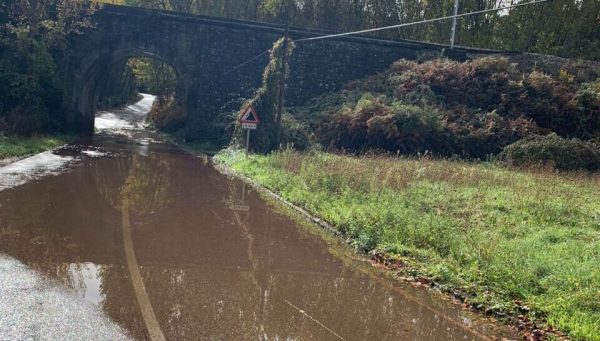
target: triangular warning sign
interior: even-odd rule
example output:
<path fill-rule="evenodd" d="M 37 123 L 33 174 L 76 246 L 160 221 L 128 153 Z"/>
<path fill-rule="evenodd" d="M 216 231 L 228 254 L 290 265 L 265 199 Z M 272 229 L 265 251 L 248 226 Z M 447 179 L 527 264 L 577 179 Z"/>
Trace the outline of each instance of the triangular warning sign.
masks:
<path fill-rule="evenodd" d="M 251 110 L 244 119 L 245 121 L 254 122 L 256 121 L 256 119 L 254 114 Z"/>
<path fill-rule="evenodd" d="M 257 114 L 252 105 L 249 105 L 240 117 L 239 122 L 242 123 L 260 124 L 260 119 Z"/>

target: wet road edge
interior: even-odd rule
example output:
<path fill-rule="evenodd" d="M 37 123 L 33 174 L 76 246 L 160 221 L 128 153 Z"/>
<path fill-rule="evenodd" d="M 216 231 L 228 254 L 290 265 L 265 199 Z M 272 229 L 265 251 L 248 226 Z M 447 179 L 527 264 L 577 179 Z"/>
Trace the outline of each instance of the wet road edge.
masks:
<path fill-rule="evenodd" d="M 28 158 L 36 156 L 45 153 L 49 152 L 54 153 L 69 146 L 71 146 L 76 143 L 78 139 L 74 139 L 74 140 L 70 142 L 63 145 L 48 149 L 38 153 L 33 154 L 29 154 L 13 157 L 6 158 L 4 159 L 0 159 L 0 168 L 6 167 Z"/>
<path fill-rule="evenodd" d="M 310 224 L 316 224 L 318 228 L 324 231 L 348 248 L 363 261 L 370 264 L 374 268 L 383 270 L 388 277 L 377 276 L 377 274 L 359 269 L 363 273 L 380 284 L 390 287 L 388 280 L 394 280 L 412 285 L 430 293 L 434 293 L 450 299 L 453 304 L 460 307 L 465 311 L 480 317 L 489 323 L 501 328 L 508 328 L 510 332 L 518 333 L 521 338 L 531 331 L 535 328 L 524 330 L 517 330 L 515 325 L 497 320 L 494 316 L 490 316 L 464 303 L 460 295 L 455 295 L 453 291 L 446 292 L 432 289 L 438 284 L 424 277 L 413 277 L 399 276 L 397 270 L 384 258 L 366 254 L 349 245 L 340 232 L 327 222 L 313 215 L 303 208 L 288 201 L 275 192 L 249 177 L 218 161 L 206 154 L 185 150 L 198 157 L 207 157 L 218 172 L 226 176 L 240 180 L 255 190 L 265 198 L 292 211 L 283 214 L 290 215 L 296 214 Z M 407 295 L 402 295 L 408 300 L 413 300 L 451 323 L 455 324 L 484 339 L 495 340 L 481 333 L 476 329 L 463 324 L 458 321 L 446 316 L 434 308 Z"/>

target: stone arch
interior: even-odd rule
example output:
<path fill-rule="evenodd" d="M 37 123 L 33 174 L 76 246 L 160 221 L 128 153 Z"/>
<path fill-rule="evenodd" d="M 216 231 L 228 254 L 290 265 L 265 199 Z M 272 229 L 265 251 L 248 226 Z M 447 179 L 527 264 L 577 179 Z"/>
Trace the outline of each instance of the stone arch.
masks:
<path fill-rule="evenodd" d="M 169 65 L 174 69 L 178 79 L 177 92 L 183 100 L 181 102 L 185 105 L 189 87 L 192 82 L 187 71 L 187 67 L 174 58 L 164 57 L 165 54 L 148 49 L 135 47 L 117 49 L 105 54 L 92 53 L 84 59 L 80 66 L 80 71 L 74 83 L 73 94 L 73 102 L 75 110 L 71 118 L 71 126 L 78 127 L 82 133 L 92 134 L 94 130 L 94 123 L 96 107 L 96 95 L 97 87 L 106 71 L 132 58 L 148 58 L 162 61 Z"/>
<path fill-rule="evenodd" d="M 73 88 L 72 101 L 69 113 L 69 130 L 89 133 L 93 132 L 94 102 L 98 77 L 117 61 L 133 57 L 147 57 L 162 59 L 176 70 L 183 93 L 178 95 L 186 115 L 186 129 L 196 136 L 216 131 L 210 120 L 221 112 L 230 111 L 229 104 L 237 98 L 249 98 L 260 84 L 264 68 L 268 61 L 268 55 L 264 53 L 284 34 L 284 28 L 278 25 L 249 21 L 193 15 L 123 6 L 104 5 L 94 14 L 95 26 L 69 37 L 69 64 L 64 67 Z M 399 40 L 385 40 L 362 36 L 350 36 L 298 44 L 290 63 L 290 72 L 286 93 L 286 106 L 300 105 L 310 99 L 325 93 L 341 89 L 347 82 L 365 77 L 384 70 L 400 58 L 417 59 L 422 53 L 437 54 L 446 46 Z M 325 33 L 318 30 L 293 28 L 289 31 L 291 38 L 297 41 Z M 495 53 L 500 51 L 456 48 L 464 53 Z"/>

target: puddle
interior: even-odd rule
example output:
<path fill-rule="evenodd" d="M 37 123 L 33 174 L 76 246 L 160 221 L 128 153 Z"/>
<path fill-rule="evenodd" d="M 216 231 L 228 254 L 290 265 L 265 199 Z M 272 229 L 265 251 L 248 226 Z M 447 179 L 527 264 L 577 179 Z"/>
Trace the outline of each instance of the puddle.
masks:
<path fill-rule="evenodd" d="M 110 321 L 98 307 L 80 300 L 71 292 L 54 284 L 50 283 L 18 261 L 0 255 L 0 320 L 0 339 L 7 340 L 80 340 L 84 339 L 125 340 L 131 339 L 124 330 Z"/>
<path fill-rule="evenodd" d="M 83 150 L 83 154 L 110 153 L 111 157 L 84 157 L 68 172 L 48 177 L 0 192 L 0 252 L 15 258 L 36 272 L 71 289 L 80 300 L 96 306 L 136 339 L 203 340 L 485 340 L 513 337 L 511 332 L 479 318 L 427 291 L 385 279 L 375 271 L 345 256 L 345 246 L 329 242 L 275 210 L 242 183 L 219 174 L 206 160 L 189 155 L 145 132 L 135 131 L 136 141 L 123 136 L 107 134 L 94 137 Z"/>

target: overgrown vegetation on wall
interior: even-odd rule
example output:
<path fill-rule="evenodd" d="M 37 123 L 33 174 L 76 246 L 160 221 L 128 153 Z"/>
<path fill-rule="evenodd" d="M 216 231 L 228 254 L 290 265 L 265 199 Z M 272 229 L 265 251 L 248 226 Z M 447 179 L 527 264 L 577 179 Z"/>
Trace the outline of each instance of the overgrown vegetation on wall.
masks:
<path fill-rule="evenodd" d="M 287 51 L 284 51 L 284 40 L 283 38 L 275 42 L 270 52 L 270 58 L 269 63 L 264 71 L 262 83 L 250 100 L 243 104 L 242 111 L 251 103 L 260 115 L 261 123 L 256 131 L 253 135 L 252 144 L 254 150 L 260 152 L 267 152 L 277 148 L 276 136 L 277 134 L 277 108 L 280 89 L 280 82 L 283 71 L 283 57 L 284 53 L 288 53 L 288 61 L 296 45 L 292 41 L 288 45 Z M 286 115 L 284 124 L 282 122 L 282 141 L 303 143 L 307 140 L 301 138 L 304 130 L 298 129 L 298 125 L 291 116 Z M 237 126 L 235 136 L 240 144 L 243 133 L 241 129 Z M 289 73 L 289 64 L 286 70 Z"/>
<path fill-rule="evenodd" d="M 501 153 L 505 147 L 533 135 L 546 135 L 554 133 L 563 138 L 551 140 L 554 145 L 561 144 L 562 148 L 552 148 L 529 157 L 546 155 L 540 161 L 555 161 L 558 167 L 567 169 L 582 168 L 593 170 L 600 168 L 600 163 L 592 157 L 587 157 L 579 163 L 572 160 L 567 163 L 557 161 L 561 156 L 546 156 L 550 153 L 568 152 L 580 144 L 597 153 L 600 148 L 595 142 L 600 138 L 600 81 L 597 74 L 585 74 L 588 78 L 580 79 L 564 70 L 556 78 L 538 70 L 522 73 L 504 57 L 487 57 L 462 63 L 441 59 L 420 63 L 402 60 L 394 64 L 388 71 L 348 85 L 343 91 L 324 95 L 313 100 L 305 106 L 290 109 L 296 119 L 307 124 L 313 141 L 327 148 L 357 152 L 373 150 L 412 155 L 429 153 L 438 156 L 486 159 Z M 525 144 L 521 143 L 510 149 L 514 151 Z"/>

